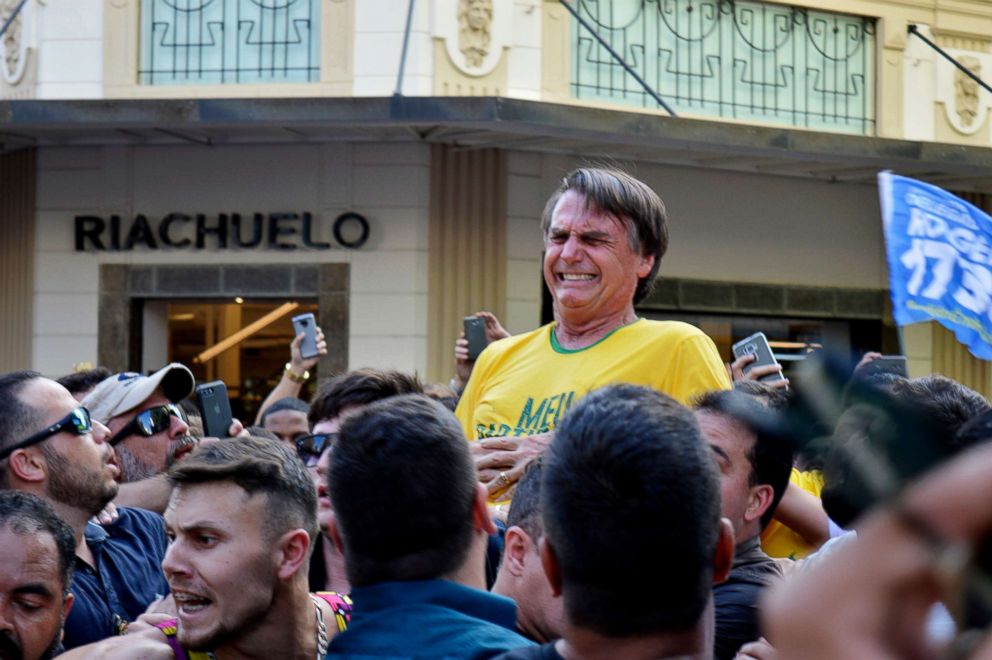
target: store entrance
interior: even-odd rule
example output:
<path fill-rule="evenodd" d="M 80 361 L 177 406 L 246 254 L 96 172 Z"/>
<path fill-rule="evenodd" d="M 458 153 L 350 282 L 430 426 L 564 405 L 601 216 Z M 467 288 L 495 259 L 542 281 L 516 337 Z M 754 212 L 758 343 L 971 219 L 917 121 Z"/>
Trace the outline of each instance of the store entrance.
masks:
<path fill-rule="evenodd" d="M 234 416 L 248 425 L 252 423 L 262 401 L 279 381 L 290 355 L 290 344 L 294 337 L 291 317 L 308 312 L 317 313 L 316 299 L 278 300 L 246 300 L 239 297 L 222 301 L 187 300 L 173 301 L 146 300 L 144 306 L 144 346 L 142 363 L 148 368 L 173 361 L 182 363 L 191 369 L 198 383 L 221 379 L 227 386 Z M 309 399 L 316 379 L 310 379 L 300 397 Z"/>

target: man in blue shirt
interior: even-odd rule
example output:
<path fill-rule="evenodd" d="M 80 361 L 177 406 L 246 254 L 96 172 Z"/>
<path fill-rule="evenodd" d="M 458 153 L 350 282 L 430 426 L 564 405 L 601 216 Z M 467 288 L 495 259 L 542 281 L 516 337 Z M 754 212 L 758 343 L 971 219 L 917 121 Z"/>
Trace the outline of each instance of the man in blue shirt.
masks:
<path fill-rule="evenodd" d="M 76 546 L 75 571 L 72 589 L 75 600 L 65 624 L 65 645 L 67 649 L 127 631 L 127 624 L 143 612 L 149 604 L 169 591 L 160 566 L 167 545 L 162 517 L 143 510 L 121 508 L 116 522 L 103 528 L 88 522 L 116 496 L 118 471 L 108 440 L 110 433 L 107 427 L 90 418 L 89 413 L 60 385 L 32 371 L 0 375 L 0 480 L 5 488 L 33 493 L 48 501 L 59 516 L 74 530 Z"/>
<path fill-rule="evenodd" d="M 342 547 L 354 605 L 349 629 L 332 640 L 327 656 L 333 658 L 488 658 L 507 650 L 532 644 L 515 631 L 516 608 L 512 600 L 485 592 L 484 561 L 488 537 L 495 529 L 487 510 L 485 488 L 479 484 L 468 445 L 452 412 L 422 395 L 402 395 L 372 404 L 345 417 L 330 457 L 329 489 L 336 516 L 330 523 L 330 536 Z"/>

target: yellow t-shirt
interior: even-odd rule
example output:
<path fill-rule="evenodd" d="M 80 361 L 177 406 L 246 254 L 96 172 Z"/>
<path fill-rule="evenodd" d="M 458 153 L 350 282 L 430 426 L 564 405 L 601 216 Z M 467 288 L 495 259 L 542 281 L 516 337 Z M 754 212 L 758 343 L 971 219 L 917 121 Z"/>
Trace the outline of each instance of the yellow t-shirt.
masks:
<path fill-rule="evenodd" d="M 567 410 L 591 390 L 613 383 L 630 383 L 654 388 L 685 404 L 698 394 L 717 389 L 730 389 L 729 377 L 712 340 L 696 327 L 681 322 L 640 319 L 616 330 L 591 346 L 576 350 L 563 349 L 552 342 L 554 322 L 532 332 L 503 339 L 487 347 L 479 357 L 457 407 L 456 414 L 469 440 L 491 437 L 532 435 L 553 429 Z"/>
<path fill-rule="evenodd" d="M 774 558 L 802 559 L 816 549 L 805 541 L 801 536 L 785 525 L 773 519 L 761 534 L 761 546 L 765 553 Z M 824 484 L 823 473 L 817 470 L 809 471 L 800 471 L 793 466 L 790 476 L 790 483 L 794 484 L 803 490 L 819 498 Z"/>

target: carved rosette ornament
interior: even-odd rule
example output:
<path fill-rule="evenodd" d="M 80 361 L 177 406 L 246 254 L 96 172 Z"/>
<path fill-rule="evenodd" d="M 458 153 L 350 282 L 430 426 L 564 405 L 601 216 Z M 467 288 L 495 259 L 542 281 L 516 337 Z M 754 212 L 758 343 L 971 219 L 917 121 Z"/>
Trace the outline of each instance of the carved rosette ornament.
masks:
<path fill-rule="evenodd" d="M 2 58 L 0 62 L 0 77 L 5 82 L 11 85 L 17 85 L 23 76 L 27 61 L 27 40 L 24 34 L 24 28 L 25 14 L 29 7 L 25 6 L 14 18 L 0 39 L 0 54 Z M 21 0 L 0 0 L 0 27 L 6 24 L 17 8 Z"/>

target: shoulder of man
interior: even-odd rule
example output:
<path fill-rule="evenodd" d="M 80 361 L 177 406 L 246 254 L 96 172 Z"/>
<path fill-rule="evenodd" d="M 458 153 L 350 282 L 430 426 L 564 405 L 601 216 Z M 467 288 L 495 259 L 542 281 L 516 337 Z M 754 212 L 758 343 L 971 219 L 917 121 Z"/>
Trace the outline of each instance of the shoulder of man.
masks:
<path fill-rule="evenodd" d="M 134 545 L 138 547 L 146 553 L 158 555 L 162 554 L 167 543 L 164 519 L 160 514 L 140 508 L 118 507 L 119 517 L 115 522 L 104 526 L 109 542 L 124 543 Z"/>
<path fill-rule="evenodd" d="M 104 525 L 104 527 L 109 533 L 113 530 L 149 530 L 153 532 L 157 532 L 164 529 L 164 518 L 158 513 L 144 509 L 129 507 L 118 507 L 118 519 L 109 525 Z"/>

